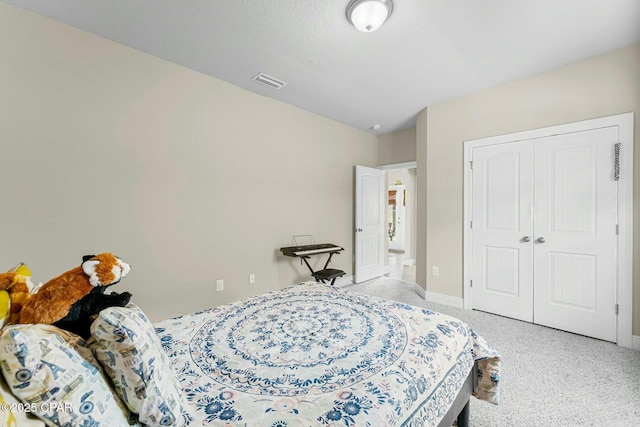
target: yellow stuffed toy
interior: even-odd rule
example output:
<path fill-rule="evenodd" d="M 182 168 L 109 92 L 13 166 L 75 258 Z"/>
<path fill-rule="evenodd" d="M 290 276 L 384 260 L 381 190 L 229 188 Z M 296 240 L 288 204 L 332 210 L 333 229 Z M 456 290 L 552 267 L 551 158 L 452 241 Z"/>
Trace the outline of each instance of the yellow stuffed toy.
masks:
<path fill-rule="evenodd" d="M 10 323 L 16 323 L 19 318 L 19 314 L 23 305 L 30 299 L 33 286 L 30 280 L 31 273 L 28 268 L 24 263 L 20 263 L 6 273 L 0 273 L 0 328 Z"/>

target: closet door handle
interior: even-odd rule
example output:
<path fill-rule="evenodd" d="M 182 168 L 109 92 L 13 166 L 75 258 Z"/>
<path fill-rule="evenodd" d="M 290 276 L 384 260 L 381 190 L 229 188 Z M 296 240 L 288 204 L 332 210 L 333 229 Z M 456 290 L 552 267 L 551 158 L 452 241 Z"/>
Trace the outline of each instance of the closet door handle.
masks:
<path fill-rule="evenodd" d="M 540 237 L 536 239 L 536 242 L 540 244 L 545 243 L 545 241 L 544 237 Z"/>
<path fill-rule="evenodd" d="M 529 236 L 525 236 L 522 238 L 522 242 L 526 242 L 525 243 L 530 241 L 531 240 Z"/>

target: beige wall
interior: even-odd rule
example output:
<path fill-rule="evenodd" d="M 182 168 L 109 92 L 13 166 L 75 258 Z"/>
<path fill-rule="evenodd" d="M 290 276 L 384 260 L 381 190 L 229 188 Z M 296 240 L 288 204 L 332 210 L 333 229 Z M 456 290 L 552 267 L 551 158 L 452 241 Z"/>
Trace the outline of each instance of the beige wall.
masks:
<path fill-rule="evenodd" d="M 417 141 L 419 192 L 429 203 L 419 202 L 418 218 L 426 218 L 424 225 L 418 224 L 418 282 L 429 291 L 460 297 L 462 293 L 463 253 L 463 141 L 556 125 L 628 112 L 635 112 L 635 165 L 640 164 L 640 44 L 630 47 L 436 105 L 431 106 L 418 116 Z M 634 255 L 634 335 L 640 335 L 640 227 L 640 170 L 636 167 L 634 173 Z M 433 265 L 439 266 L 439 277 L 433 277 L 427 273 Z"/>
<path fill-rule="evenodd" d="M 1 219 L 4 244 L 0 248 L 0 270 L 25 260 L 31 268 L 35 281 L 44 281 L 80 264 L 82 255 L 111 250 L 132 264 L 132 273 L 112 290 L 133 292 L 133 300 L 155 320 L 189 312 L 309 279 L 308 271 L 297 260 L 281 257 L 278 248 L 289 245 L 293 234 L 313 234 L 317 240 L 343 244 L 346 253 L 335 257 L 334 265 L 352 274 L 353 181 L 354 165 L 378 166 L 376 136 L 278 102 L 0 2 L 0 140 L 3 164 L 0 180 L 5 207 Z M 215 292 L 215 279 L 225 279 L 225 292 Z M 249 286 L 248 274 L 254 273 L 258 283 Z"/>
<path fill-rule="evenodd" d="M 416 128 L 412 128 L 378 136 L 378 157 L 379 165 L 386 165 L 416 161 Z"/>
<path fill-rule="evenodd" d="M 418 116 L 416 122 L 416 162 L 417 166 L 416 171 L 417 207 L 416 240 L 415 244 L 416 248 L 416 283 L 426 290 L 426 263 L 427 259 L 426 255 L 427 235 L 427 163 L 427 133 L 428 123 L 427 118 L 428 106 Z M 455 293 L 455 290 L 450 291 Z"/>

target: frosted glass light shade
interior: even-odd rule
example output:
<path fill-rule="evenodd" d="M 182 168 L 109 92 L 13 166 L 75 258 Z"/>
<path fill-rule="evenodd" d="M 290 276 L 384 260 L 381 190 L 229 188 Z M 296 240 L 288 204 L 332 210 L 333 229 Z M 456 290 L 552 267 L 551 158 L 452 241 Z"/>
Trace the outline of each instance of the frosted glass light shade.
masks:
<path fill-rule="evenodd" d="M 386 20 L 390 16 L 392 9 L 392 5 L 391 0 L 352 0 L 347 7 L 347 18 L 359 31 L 366 32 L 371 32 L 377 30 Z"/>

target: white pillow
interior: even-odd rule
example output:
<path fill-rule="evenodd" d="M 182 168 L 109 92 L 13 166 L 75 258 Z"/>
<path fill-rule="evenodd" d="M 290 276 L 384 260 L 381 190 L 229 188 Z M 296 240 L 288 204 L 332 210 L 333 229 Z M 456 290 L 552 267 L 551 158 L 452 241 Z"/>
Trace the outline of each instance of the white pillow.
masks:
<path fill-rule="evenodd" d="M 139 421 L 149 426 L 177 426 L 183 424 L 182 411 L 182 392 L 168 357 L 164 351 L 151 323 L 144 313 L 136 305 L 130 304 L 126 307 L 110 307 L 101 311 L 91 327 L 92 338 L 88 342 L 96 357 L 112 380 L 116 392 L 131 412 L 138 414 Z"/>
<path fill-rule="evenodd" d="M 5 327 L 0 338 L 0 360 L 2 373 L 12 393 L 28 406 L 30 411 L 46 422 L 50 426 L 88 425 L 104 427 L 129 425 L 129 414 L 118 398 L 112 391 L 100 367 L 86 343 L 81 337 L 51 325 L 37 324 L 18 324 Z"/>

